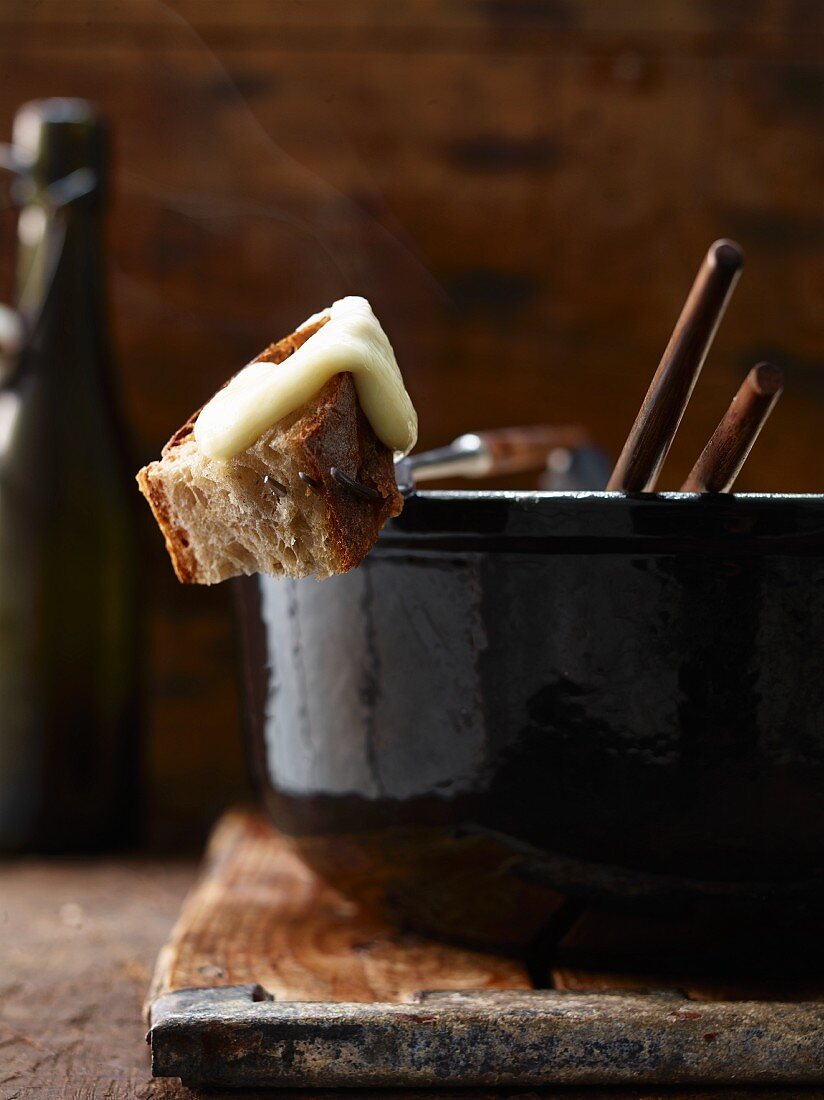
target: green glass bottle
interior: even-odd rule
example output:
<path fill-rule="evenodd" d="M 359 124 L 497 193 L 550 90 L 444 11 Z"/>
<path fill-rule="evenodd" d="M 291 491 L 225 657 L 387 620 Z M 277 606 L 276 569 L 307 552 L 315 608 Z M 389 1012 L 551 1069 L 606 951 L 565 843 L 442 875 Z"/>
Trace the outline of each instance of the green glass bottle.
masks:
<path fill-rule="evenodd" d="M 129 843 L 135 837 L 139 799 L 138 703 L 140 643 L 136 578 L 135 530 L 123 437 L 114 402 L 106 308 L 102 220 L 106 196 L 107 143 L 105 125 L 90 104 L 76 99 L 51 99 L 27 104 L 16 115 L 12 151 L 16 172 L 14 195 L 19 206 L 17 309 L 23 324 L 23 350 L 0 380 L 0 848 L 7 850 L 95 850 Z"/>

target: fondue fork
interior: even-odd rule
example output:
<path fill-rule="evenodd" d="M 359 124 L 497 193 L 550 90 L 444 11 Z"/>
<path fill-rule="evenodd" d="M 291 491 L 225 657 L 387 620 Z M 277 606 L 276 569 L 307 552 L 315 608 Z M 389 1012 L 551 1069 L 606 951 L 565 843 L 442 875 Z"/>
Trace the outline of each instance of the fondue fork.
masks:
<path fill-rule="evenodd" d="M 742 267 L 744 254 L 736 243 L 723 239 L 715 242 L 707 252 L 608 484 L 606 489 L 630 492 L 651 491 L 654 487 Z"/>
<path fill-rule="evenodd" d="M 747 375 L 728 409 L 681 488 L 682 493 L 724 493 L 730 490 L 751 449 L 783 390 L 784 384 L 784 372 L 780 367 L 764 362 L 752 368 Z"/>
<path fill-rule="evenodd" d="M 579 426 L 561 426 L 540 425 L 486 430 L 463 434 L 446 446 L 405 457 L 395 464 L 396 478 L 400 491 L 405 494 L 412 491 L 416 483 L 448 477 L 479 478 L 543 469 L 551 452 L 559 449 L 574 451 L 589 444 L 587 433 Z"/>
<path fill-rule="evenodd" d="M 551 452 L 560 449 L 574 452 L 590 445 L 587 433 L 580 426 L 560 426 L 539 425 L 488 430 L 463 434 L 446 446 L 405 457 L 395 463 L 397 485 L 404 495 L 410 493 L 418 482 L 447 477 L 478 478 L 543 469 Z M 377 490 L 348 475 L 339 466 L 331 466 L 329 475 L 342 488 L 369 500 L 378 500 L 382 497 Z M 288 488 L 267 475 L 263 480 L 279 495 L 287 495 Z M 320 489 L 320 483 L 302 470 L 298 476 L 311 491 Z"/>

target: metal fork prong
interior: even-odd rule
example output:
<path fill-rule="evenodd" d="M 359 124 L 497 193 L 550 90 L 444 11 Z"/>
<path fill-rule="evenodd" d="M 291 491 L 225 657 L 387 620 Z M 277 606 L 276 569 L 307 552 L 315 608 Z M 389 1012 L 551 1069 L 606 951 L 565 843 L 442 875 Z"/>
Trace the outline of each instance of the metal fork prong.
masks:
<path fill-rule="evenodd" d="M 267 473 L 264 477 L 263 482 L 267 485 L 279 496 L 288 496 L 288 491 L 287 487 Z"/>
<path fill-rule="evenodd" d="M 344 473 L 339 467 L 333 466 L 330 469 L 330 476 L 342 487 L 367 500 L 373 501 L 382 499 L 380 493 L 375 489 L 360 482 Z"/>
<path fill-rule="evenodd" d="M 320 483 L 304 471 L 299 471 L 298 476 L 309 489 L 313 491 L 320 489 Z"/>

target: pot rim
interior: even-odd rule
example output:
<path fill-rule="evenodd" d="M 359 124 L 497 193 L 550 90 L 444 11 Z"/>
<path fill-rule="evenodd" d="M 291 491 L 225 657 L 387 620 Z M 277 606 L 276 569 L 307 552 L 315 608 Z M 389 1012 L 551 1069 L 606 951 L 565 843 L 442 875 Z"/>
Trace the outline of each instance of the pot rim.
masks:
<path fill-rule="evenodd" d="M 409 548 L 448 550 L 559 552 L 638 552 L 649 548 L 661 553 L 700 549 L 704 552 L 762 552 L 824 555 L 824 494 L 719 494 L 587 492 L 553 492 L 451 489 L 414 491 L 408 495 L 401 514 L 386 525 L 377 543 L 378 551 Z"/>

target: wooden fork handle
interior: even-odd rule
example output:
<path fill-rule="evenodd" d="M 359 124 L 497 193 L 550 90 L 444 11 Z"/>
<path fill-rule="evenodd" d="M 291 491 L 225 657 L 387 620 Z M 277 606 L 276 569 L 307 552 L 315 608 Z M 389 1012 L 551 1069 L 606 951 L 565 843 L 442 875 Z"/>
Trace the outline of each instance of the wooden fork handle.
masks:
<path fill-rule="evenodd" d="M 488 460 L 488 467 L 486 471 L 490 476 L 541 469 L 546 465 L 548 455 L 557 448 L 572 449 L 589 443 L 588 433 L 578 425 L 567 426 L 537 425 L 487 430 L 474 433 L 480 440 Z"/>

